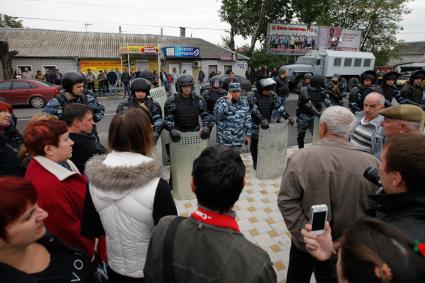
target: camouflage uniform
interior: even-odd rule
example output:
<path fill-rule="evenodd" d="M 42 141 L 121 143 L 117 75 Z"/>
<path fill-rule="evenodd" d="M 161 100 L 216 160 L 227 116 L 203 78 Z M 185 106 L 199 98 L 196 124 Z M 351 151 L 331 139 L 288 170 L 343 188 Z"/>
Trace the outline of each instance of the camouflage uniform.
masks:
<path fill-rule="evenodd" d="M 65 95 L 62 91 L 60 94 L 48 101 L 48 102 L 42 112 L 52 115 L 56 116 L 60 119 L 62 119 L 63 111 L 66 105 L 73 103 L 80 103 L 88 105 L 92 108 L 94 122 L 99 122 L 103 118 L 105 110 L 104 106 L 98 103 L 98 101 L 92 95 L 88 94 L 84 94 L 80 96 L 73 100 L 72 100 L 67 97 L 73 97 L 69 94 Z"/>
<path fill-rule="evenodd" d="M 326 91 L 329 96 L 332 106 L 343 106 L 343 94 L 345 87 L 344 83 L 341 81 L 337 81 L 339 82 L 335 83 L 332 81 L 328 86 Z"/>
<path fill-rule="evenodd" d="M 153 131 L 159 135 L 160 135 L 162 130 L 163 124 L 163 120 L 162 111 L 160 106 L 158 102 L 154 101 L 150 96 L 146 96 L 143 103 L 140 103 L 132 96 L 128 98 L 128 101 L 120 103 L 116 109 L 116 113 L 121 112 L 133 107 L 143 109 L 149 116 L 151 123 L 153 127 Z"/>
<path fill-rule="evenodd" d="M 235 102 L 229 102 L 226 97 L 222 97 L 217 100 L 214 109 L 214 114 L 216 118 L 217 128 L 217 143 L 231 146 L 232 147 L 238 148 L 242 147 L 244 137 L 251 137 L 252 133 L 251 114 L 248 102 L 245 97 L 241 97 Z"/>

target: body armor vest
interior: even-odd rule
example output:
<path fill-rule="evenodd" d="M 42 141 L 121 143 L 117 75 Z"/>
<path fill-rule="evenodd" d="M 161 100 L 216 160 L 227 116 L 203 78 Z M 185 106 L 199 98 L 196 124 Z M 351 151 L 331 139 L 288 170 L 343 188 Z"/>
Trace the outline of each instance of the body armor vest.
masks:
<path fill-rule="evenodd" d="M 266 96 L 262 95 L 258 95 L 257 97 L 258 101 L 257 103 L 258 107 L 259 110 L 263 118 L 263 119 L 267 119 L 269 122 L 271 119 L 272 113 L 274 106 L 273 99 L 273 95 Z"/>
<path fill-rule="evenodd" d="M 208 92 L 209 92 L 207 97 L 209 98 L 206 100 L 207 106 L 207 110 L 209 113 L 213 113 L 215 104 L 218 99 L 223 96 L 226 95 L 226 92 L 222 90 L 223 89 L 217 90 L 209 89 Z"/>
<path fill-rule="evenodd" d="M 324 90 L 321 88 L 316 88 L 308 87 L 308 92 L 310 100 L 315 107 L 319 112 L 322 110 L 322 104 L 324 96 Z"/>
<path fill-rule="evenodd" d="M 199 123 L 198 119 L 199 113 L 199 102 L 197 97 L 184 98 L 179 95 L 175 96 L 176 112 L 174 122 L 177 129 L 183 132 L 191 132 L 199 130 Z"/>
<path fill-rule="evenodd" d="M 394 95 L 397 91 L 397 88 L 394 86 L 384 85 L 383 87 L 382 85 L 383 92 L 385 99 L 389 101 L 390 103 L 393 100 L 394 96 Z"/>
<path fill-rule="evenodd" d="M 410 85 L 410 89 L 409 94 L 407 98 L 414 102 L 418 104 L 422 104 L 423 96 L 423 90 L 421 87 Z"/>

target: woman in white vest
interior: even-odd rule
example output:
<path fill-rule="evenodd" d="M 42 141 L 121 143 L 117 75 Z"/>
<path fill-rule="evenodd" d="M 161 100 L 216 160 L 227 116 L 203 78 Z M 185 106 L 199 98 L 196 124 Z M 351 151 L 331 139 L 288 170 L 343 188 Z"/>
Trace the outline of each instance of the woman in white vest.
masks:
<path fill-rule="evenodd" d="M 90 195 L 95 208 L 99 215 L 106 236 L 108 263 L 109 267 L 108 272 L 109 282 L 143 282 L 144 278 L 143 270 L 148 246 L 153 228 L 164 215 L 177 215 L 176 208 L 167 182 L 161 178 L 160 163 L 148 157 L 154 146 L 152 127 L 148 115 L 143 111 L 137 108 L 118 113 L 112 120 L 109 130 L 108 145 L 111 152 L 105 155 L 96 156 L 86 164 L 86 174 L 89 180 Z"/>

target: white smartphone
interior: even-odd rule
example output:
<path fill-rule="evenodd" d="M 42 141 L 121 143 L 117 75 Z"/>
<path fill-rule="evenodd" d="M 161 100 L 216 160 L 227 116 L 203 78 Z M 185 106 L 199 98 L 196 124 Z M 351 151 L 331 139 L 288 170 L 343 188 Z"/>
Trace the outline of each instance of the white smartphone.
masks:
<path fill-rule="evenodd" d="M 315 205 L 311 206 L 310 223 L 312 227 L 312 231 L 311 232 L 316 235 L 321 235 L 324 233 L 325 229 L 325 224 L 327 217 L 328 208 L 326 204 L 321 204 L 319 205 Z"/>

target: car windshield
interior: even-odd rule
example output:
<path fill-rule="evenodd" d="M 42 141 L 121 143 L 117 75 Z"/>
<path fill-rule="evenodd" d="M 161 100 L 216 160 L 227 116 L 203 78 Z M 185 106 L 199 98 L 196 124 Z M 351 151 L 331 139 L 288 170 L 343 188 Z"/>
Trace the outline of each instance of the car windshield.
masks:
<path fill-rule="evenodd" d="M 300 57 L 296 60 L 296 64 L 302 64 L 313 65 L 315 60 L 315 58 L 307 57 Z"/>

